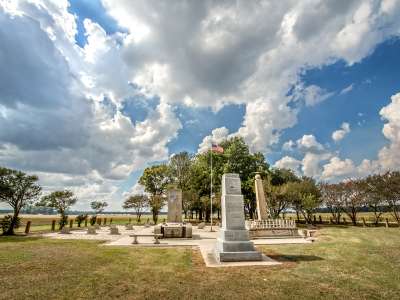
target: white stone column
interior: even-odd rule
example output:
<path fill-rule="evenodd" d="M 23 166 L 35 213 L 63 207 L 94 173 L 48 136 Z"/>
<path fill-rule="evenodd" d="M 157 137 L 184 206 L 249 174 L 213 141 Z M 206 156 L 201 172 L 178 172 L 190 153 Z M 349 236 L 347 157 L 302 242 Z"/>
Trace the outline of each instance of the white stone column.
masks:
<path fill-rule="evenodd" d="M 261 176 L 257 173 L 255 177 L 255 189 L 256 193 L 257 211 L 257 216 L 258 220 L 264 220 L 268 219 L 268 216 L 266 202 L 263 186 L 263 182 Z"/>

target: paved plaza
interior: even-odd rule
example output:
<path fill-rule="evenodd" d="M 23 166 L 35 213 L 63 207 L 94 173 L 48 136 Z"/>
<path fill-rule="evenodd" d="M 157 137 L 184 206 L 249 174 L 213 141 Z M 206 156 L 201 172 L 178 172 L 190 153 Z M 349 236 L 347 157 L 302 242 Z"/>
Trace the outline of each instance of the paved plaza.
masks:
<path fill-rule="evenodd" d="M 196 225 L 193 228 L 193 238 L 176 238 L 160 239 L 160 244 L 154 244 L 154 238 L 150 236 L 139 236 L 153 233 L 153 226 L 148 227 L 142 226 L 133 226 L 133 230 L 127 230 L 124 225 L 117 226 L 119 233 L 118 235 L 110 235 L 110 226 L 104 226 L 96 230 L 96 235 L 87 234 L 87 229 L 77 230 L 72 230 L 70 234 L 51 233 L 45 234 L 42 236 L 58 239 L 71 239 L 94 240 L 100 240 L 105 242 L 101 246 L 147 247 L 188 247 L 199 248 L 205 263 L 209 267 L 241 266 L 258 265 L 276 265 L 280 263 L 264 255 L 262 261 L 248 262 L 217 262 L 213 253 L 217 237 L 219 233 L 219 227 L 213 227 L 214 232 L 210 232 L 210 228 L 208 225 L 203 229 L 198 229 Z M 312 240 L 300 237 L 296 238 L 279 238 L 257 239 L 251 241 L 256 245 L 291 244 L 304 244 L 311 243 Z M 133 244 L 134 238 L 129 235 L 138 234 L 138 244 Z"/>

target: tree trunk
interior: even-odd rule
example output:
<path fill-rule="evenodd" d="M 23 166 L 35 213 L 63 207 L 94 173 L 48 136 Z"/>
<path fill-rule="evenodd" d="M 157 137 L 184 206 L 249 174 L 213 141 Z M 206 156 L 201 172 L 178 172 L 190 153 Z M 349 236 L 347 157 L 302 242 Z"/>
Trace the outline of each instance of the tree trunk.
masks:
<path fill-rule="evenodd" d="M 154 210 L 153 209 L 152 214 L 154 224 L 157 224 L 158 218 L 158 212 Z"/>
<path fill-rule="evenodd" d="M 14 228 L 16 226 L 17 220 L 19 213 L 19 211 L 18 210 L 14 210 L 14 212 L 13 216 L 10 221 L 10 225 L 6 232 L 5 231 L 4 235 L 15 235 Z"/>

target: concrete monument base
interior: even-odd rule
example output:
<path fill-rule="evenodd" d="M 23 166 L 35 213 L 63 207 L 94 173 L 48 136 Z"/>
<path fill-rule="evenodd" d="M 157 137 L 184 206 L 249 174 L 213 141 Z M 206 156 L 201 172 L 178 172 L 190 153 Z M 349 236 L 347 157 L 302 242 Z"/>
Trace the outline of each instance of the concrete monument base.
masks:
<path fill-rule="evenodd" d="M 189 223 L 165 223 L 157 225 L 154 228 L 154 234 L 162 234 L 164 239 L 165 238 L 192 238 L 192 225 Z"/>

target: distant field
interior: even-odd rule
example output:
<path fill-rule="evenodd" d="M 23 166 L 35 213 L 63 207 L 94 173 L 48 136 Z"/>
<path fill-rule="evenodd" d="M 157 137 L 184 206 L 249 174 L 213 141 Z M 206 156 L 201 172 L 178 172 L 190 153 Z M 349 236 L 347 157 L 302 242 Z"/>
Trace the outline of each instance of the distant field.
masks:
<path fill-rule="evenodd" d="M 145 248 L 123 247 L 100 247 L 101 241 L 58 240 L 35 237 L 0 237 L 0 265 L 2 269 L 0 299 L 198 299 L 395 299 L 399 299 L 400 291 L 400 228 L 367 228 L 343 226 L 339 227 L 324 227 L 319 233 L 317 242 L 310 244 L 274 245 L 258 247 L 264 253 L 284 264 L 272 267 L 248 267 L 206 268 L 199 252 L 190 248 Z"/>
<path fill-rule="evenodd" d="M 16 231 L 21 233 L 24 232 L 26 223 L 27 221 L 31 221 L 31 232 L 45 232 L 51 230 L 51 226 L 52 220 L 56 220 L 57 223 L 60 217 L 57 215 L 25 215 L 21 215 L 22 221 L 22 226 Z M 111 219 L 113 224 L 125 224 L 129 222 L 129 220 L 134 224 L 138 224 L 137 216 L 134 214 L 128 214 L 124 215 L 98 215 L 102 220 L 102 225 L 105 217 L 107 220 L 108 225 Z M 361 226 L 362 224 L 362 218 L 364 217 L 367 223 L 373 226 L 374 218 L 373 213 L 369 212 L 362 212 L 358 214 L 358 221 Z M 385 218 L 388 218 L 389 222 L 391 222 L 391 226 L 398 226 L 394 219 L 390 213 L 384 213 L 381 217 L 381 222 L 380 226 L 384 226 Z M 320 215 L 324 223 L 328 223 L 330 218 L 331 218 L 331 214 L 327 213 L 317 213 L 316 216 L 317 222 Z M 142 224 L 148 221 L 152 223 L 152 219 L 151 215 L 142 215 L 141 220 Z M 167 215 L 162 213 L 159 217 L 158 221 L 162 222 L 167 219 Z M 286 214 L 285 217 L 287 219 L 291 218 L 296 219 L 296 214 Z M 342 221 L 345 217 L 348 224 L 346 225 L 350 225 L 351 220 L 346 215 L 342 215 Z M 74 219 L 75 219 L 76 215 L 72 215 L 68 217 Z M 189 220 L 191 221 L 198 222 L 198 220 Z M 77 226 L 75 222 L 73 228 Z M 0 214 L 0 218 L 4 217 Z M 218 221 L 215 216 L 215 221 Z M 58 225 L 55 226 L 58 228 Z M 84 222 L 82 225 L 84 226 Z"/>

